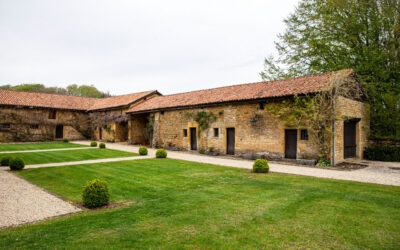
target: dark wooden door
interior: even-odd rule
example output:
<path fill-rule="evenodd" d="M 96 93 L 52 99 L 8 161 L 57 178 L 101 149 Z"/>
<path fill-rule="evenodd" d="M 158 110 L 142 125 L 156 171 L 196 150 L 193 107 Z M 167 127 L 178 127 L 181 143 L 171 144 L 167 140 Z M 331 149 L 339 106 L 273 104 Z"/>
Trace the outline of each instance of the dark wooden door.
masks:
<path fill-rule="evenodd" d="M 56 128 L 56 138 L 58 139 L 63 138 L 63 125 L 57 125 Z"/>
<path fill-rule="evenodd" d="M 348 122 L 344 122 L 344 158 L 347 158 L 356 157 L 356 123 L 358 122 L 350 121 Z"/>
<path fill-rule="evenodd" d="M 227 128 L 227 154 L 232 155 L 236 154 L 235 153 L 235 128 Z"/>
<path fill-rule="evenodd" d="M 102 140 L 102 129 L 103 128 L 99 127 L 99 140 Z"/>
<path fill-rule="evenodd" d="M 297 151 L 297 130 L 285 130 L 285 158 L 296 159 Z"/>
<path fill-rule="evenodd" d="M 197 137 L 196 128 L 190 128 L 190 136 L 191 150 L 197 150 Z"/>

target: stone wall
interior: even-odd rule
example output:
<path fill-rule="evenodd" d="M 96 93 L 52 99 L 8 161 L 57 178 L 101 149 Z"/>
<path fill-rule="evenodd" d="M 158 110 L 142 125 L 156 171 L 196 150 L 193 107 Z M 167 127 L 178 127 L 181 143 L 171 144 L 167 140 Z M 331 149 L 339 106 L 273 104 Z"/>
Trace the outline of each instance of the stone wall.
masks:
<path fill-rule="evenodd" d="M 285 129 L 289 129 L 284 126 L 282 122 L 278 121 L 270 114 L 260 107 L 259 103 L 246 103 L 244 104 L 235 104 L 203 108 L 204 109 L 193 109 L 166 111 L 162 113 L 158 111 L 155 115 L 154 134 L 154 145 L 160 147 L 174 147 L 186 150 L 190 150 L 190 128 L 195 127 L 198 131 L 198 124 L 186 116 L 185 113 L 202 111 L 211 112 L 216 116 L 216 121 L 211 123 L 209 128 L 197 135 L 198 149 L 208 150 L 212 148 L 221 154 L 226 154 L 227 147 L 226 128 L 235 128 L 235 155 L 254 154 L 263 152 L 273 158 L 280 158 L 284 157 L 285 149 Z M 300 141 L 300 131 L 298 134 L 298 157 L 307 157 L 316 155 L 316 149 L 310 145 L 309 141 Z M 218 129 L 219 133 L 217 137 L 214 136 L 214 129 Z M 184 136 L 184 129 L 187 129 L 187 137 Z M 274 105 L 272 103 L 267 105 Z"/>
<path fill-rule="evenodd" d="M 0 142 L 21 141 L 46 141 L 55 139 L 55 131 L 57 125 L 64 125 L 63 134 L 63 138 L 74 139 L 86 139 L 90 134 L 90 127 L 88 121 L 88 115 L 83 112 L 63 110 L 56 110 L 56 115 L 55 119 L 49 119 L 49 113 L 54 110 L 49 109 L 27 108 L 20 108 L 0 107 L 0 124 L 4 124 L 0 130 Z M 9 124 L 10 128 L 5 128 Z"/>
<path fill-rule="evenodd" d="M 336 116 L 337 120 L 335 124 L 336 130 L 335 136 L 336 144 L 335 142 L 336 152 L 335 157 L 337 162 L 343 161 L 344 157 L 344 121 L 347 119 L 352 119 L 357 118 L 361 119 L 356 126 L 356 157 L 362 159 L 363 155 L 364 148 L 368 145 L 369 127 L 370 123 L 369 116 L 369 105 L 365 103 L 353 100 L 347 98 L 339 97 L 336 106 Z"/>

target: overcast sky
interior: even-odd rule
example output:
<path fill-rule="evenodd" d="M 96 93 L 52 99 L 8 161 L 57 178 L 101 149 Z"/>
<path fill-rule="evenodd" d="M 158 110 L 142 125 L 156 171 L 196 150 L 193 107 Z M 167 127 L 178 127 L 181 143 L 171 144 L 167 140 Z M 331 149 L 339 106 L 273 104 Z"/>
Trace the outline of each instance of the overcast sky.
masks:
<path fill-rule="evenodd" d="M 285 28 L 283 19 L 294 10 L 298 0 L 195 0 L 124 0 L 95 1 L 83 0 L 0 0 L 0 84 L 41 83 L 50 86 L 66 86 L 70 84 L 91 84 L 114 95 L 156 89 L 165 94 L 251 82 L 260 81 L 259 73 L 263 68 L 263 59 L 271 54 L 276 54 L 274 43 L 278 33 L 283 32 Z"/>

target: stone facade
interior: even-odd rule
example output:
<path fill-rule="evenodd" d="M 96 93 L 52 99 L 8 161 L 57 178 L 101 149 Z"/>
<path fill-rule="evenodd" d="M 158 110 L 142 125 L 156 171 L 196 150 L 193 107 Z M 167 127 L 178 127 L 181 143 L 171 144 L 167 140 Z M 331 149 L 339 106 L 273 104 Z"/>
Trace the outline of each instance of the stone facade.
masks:
<path fill-rule="evenodd" d="M 353 100 L 347 98 L 339 97 L 339 98 L 336 104 L 336 116 L 337 120 L 335 124 L 336 129 L 335 138 L 336 143 L 335 144 L 336 149 L 335 156 L 337 162 L 343 161 L 344 157 L 344 123 L 346 120 L 358 118 L 359 120 L 356 125 L 356 157 L 362 159 L 363 155 L 364 148 L 368 145 L 369 127 L 370 122 L 369 117 L 369 105 L 365 103 Z"/>
<path fill-rule="evenodd" d="M 0 110 L 0 142 L 19 141 L 47 141 L 56 139 L 56 127 L 62 125 L 62 135 L 60 139 L 64 138 L 73 139 L 85 139 L 90 133 L 90 128 L 88 120 L 88 115 L 84 112 L 64 110 L 40 109 L 20 108 L 2 107 Z M 50 115 L 51 111 L 55 115 L 54 119 L 50 119 Z"/>
<path fill-rule="evenodd" d="M 190 139 L 190 128 L 196 128 L 197 134 L 197 149 L 212 150 L 221 154 L 226 154 L 227 150 L 227 128 L 235 128 L 235 155 L 254 154 L 264 154 L 272 158 L 280 158 L 284 157 L 285 149 L 285 129 L 289 129 L 261 107 L 258 102 L 250 103 L 234 104 L 194 109 L 176 110 L 155 113 L 153 141 L 153 145 L 159 147 L 171 148 L 171 147 L 189 151 L 191 146 Z M 200 111 L 204 111 L 208 113 L 213 113 L 216 117 L 215 121 L 209 124 L 208 129 L 200 132 L 198 124 L 185 114 L 190 113 L 195 113 Z M 316 150 L 310 145 L 309 141 L 304 141 L 300 140 L 300 133 L 298 133 L 298 157 L 311 155 L 315 156 Z M 134 141 L 133 137 L 138 137 L 142 130 L 137 130 L 132 136 L 131 140 Z"/>
<path fill-rule="evenodd" d="M 172 148 L 191 150 L 191 128 L 196 128 L 197 149 L 210 150 L 223 154 L 227 154 L 227 128 L 235 128 L 235 155 L 263 155 L 268 158 L 283 158 L 285 154 L 285 129 L 297 129 L 297 158 L 309 159 L 318 158 L 318 149 L 311 144 L 310 140 L 301 140 L 301 128 L 286 127 L 283 123 L 270 114 L 257 102 L 244 102 L 240 103 L 192 109 L 172 110 L 154 113 L 153 138 L 152 144 L 157 147 Z M 336 160 L 343 160 L 343 123 L 346 118 L 358 118 L 362 119 L 357 124 L 357 157 L 361 159 L 363 149 L 368 143 L 368 130 L 369 126 L 368 105 L 357 101 L 344 98 L 339 98 L 337 105 L 336 140 Z M 133 144 L 143 144 L 146 115 L 132 115 L 130 139 Z M 195 114 L 200 111 L 214 114 L 216 118 L 206 130 L 199 132 L 199 125 L 188 114 Z M 273 101 L 265 105 L 274 105 Z"/>

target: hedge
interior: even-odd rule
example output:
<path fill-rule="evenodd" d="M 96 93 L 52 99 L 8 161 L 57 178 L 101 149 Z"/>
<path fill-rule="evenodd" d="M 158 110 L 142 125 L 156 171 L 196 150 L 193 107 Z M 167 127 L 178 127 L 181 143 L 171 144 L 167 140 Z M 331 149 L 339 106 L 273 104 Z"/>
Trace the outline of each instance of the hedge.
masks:
<path fill-rule="evenodd" d="M 373 146 L 365 148 L 364 153 L 364 158 L 368 160 L 385 161 L 387 161 L 400 162 L 400 147 L 398 146 Z"/>

